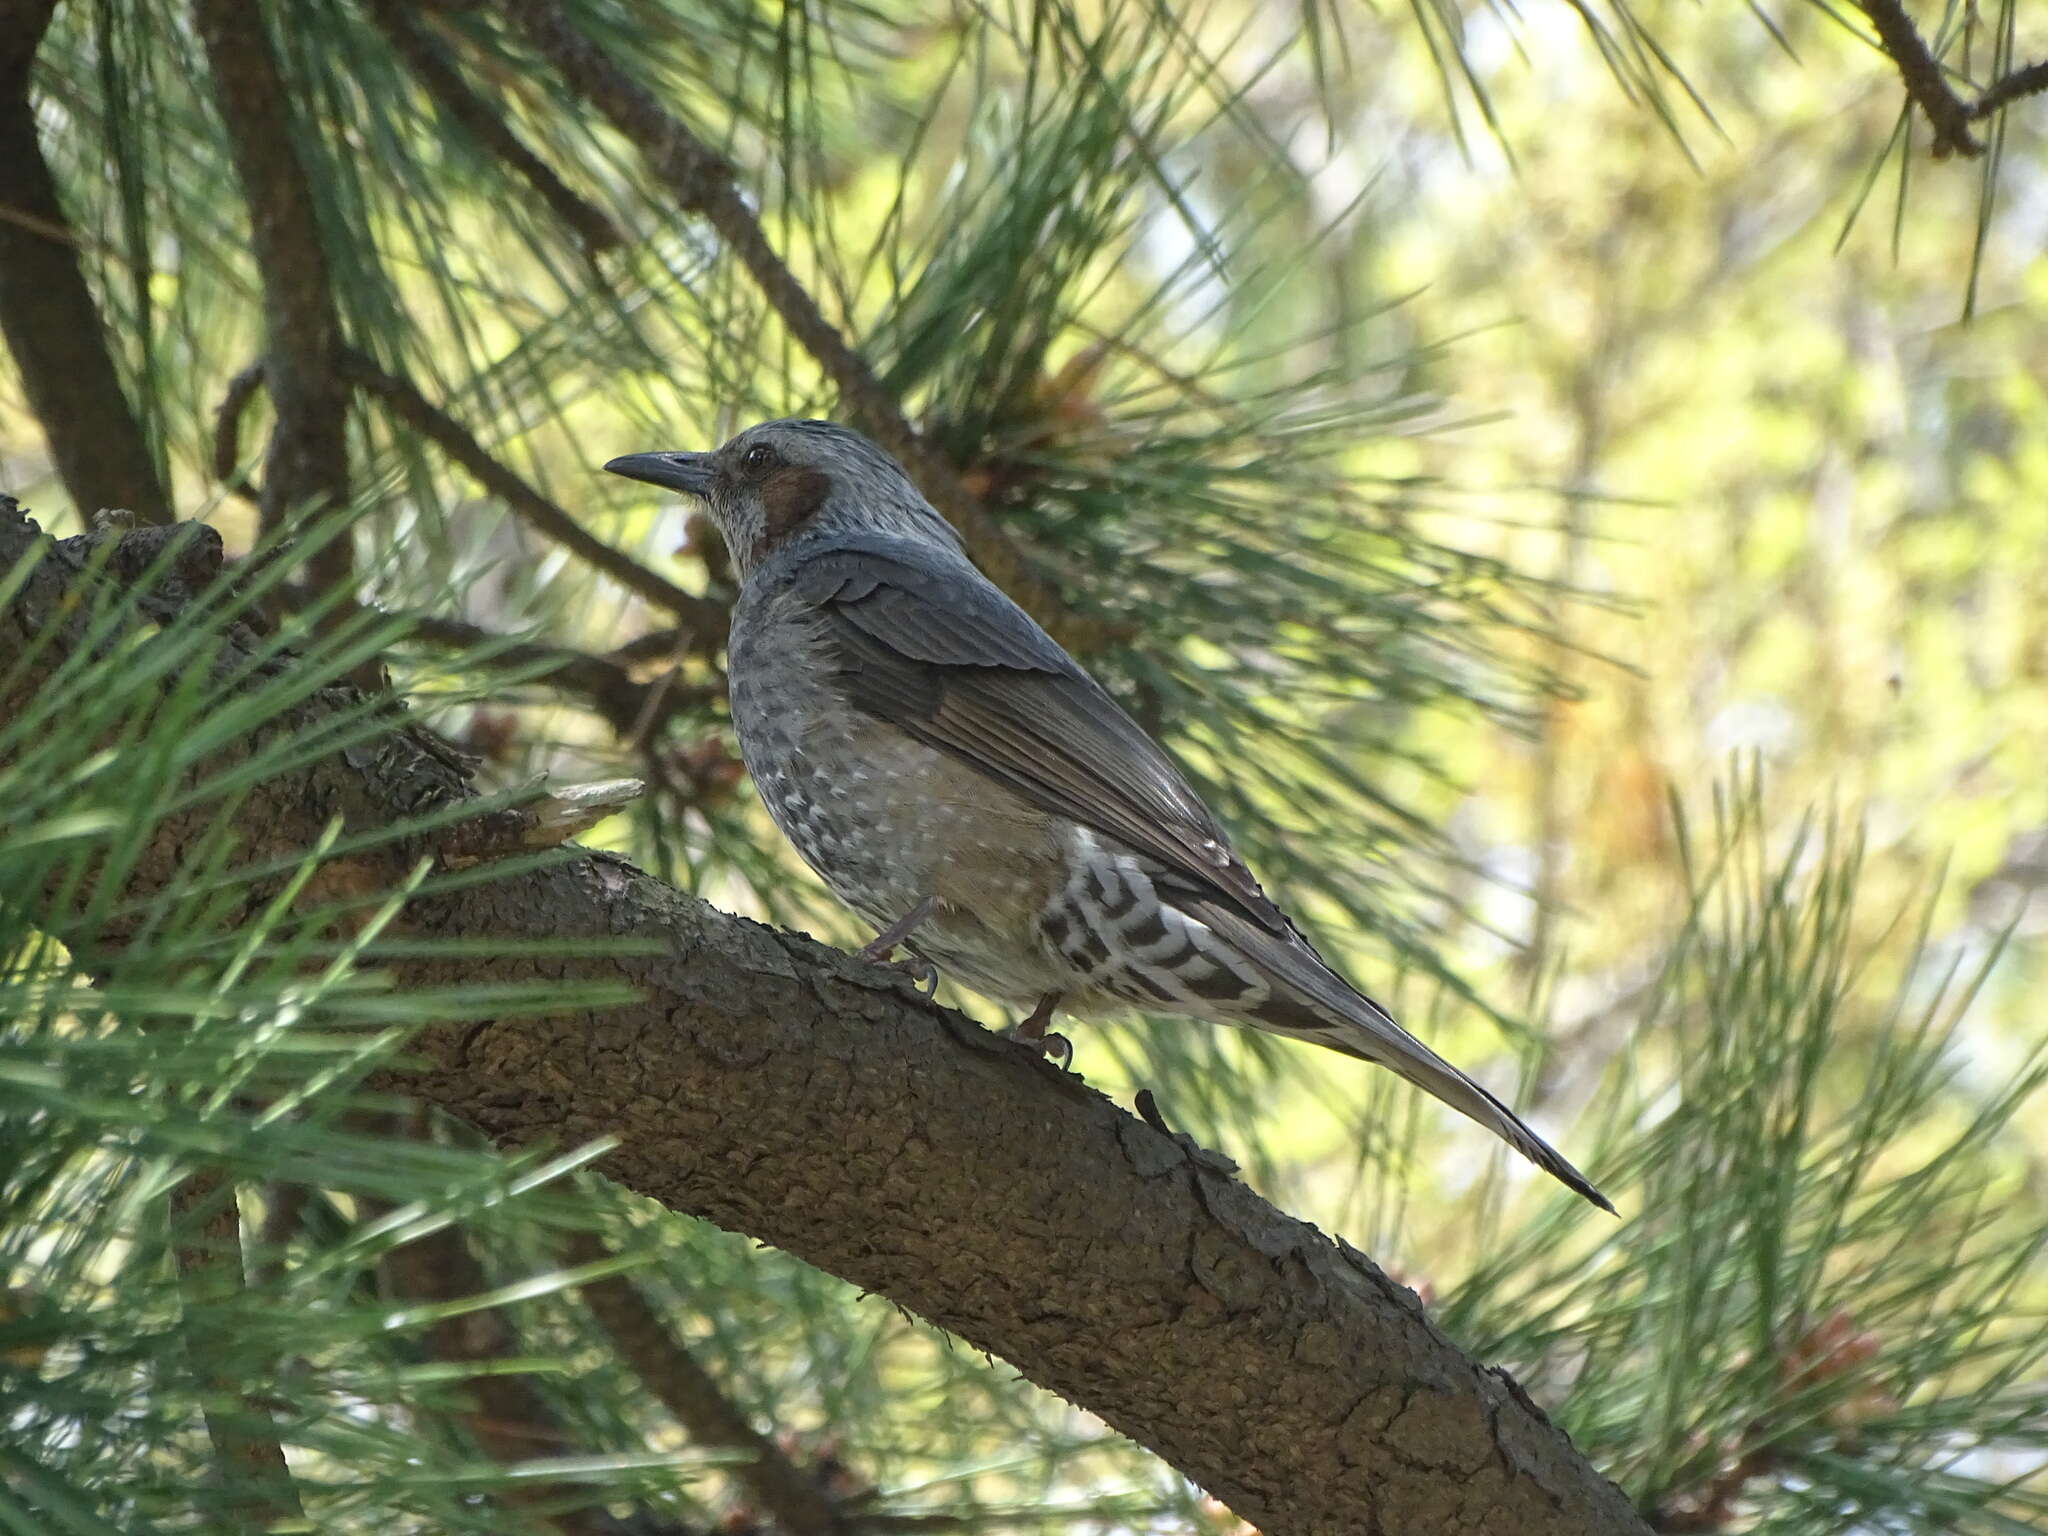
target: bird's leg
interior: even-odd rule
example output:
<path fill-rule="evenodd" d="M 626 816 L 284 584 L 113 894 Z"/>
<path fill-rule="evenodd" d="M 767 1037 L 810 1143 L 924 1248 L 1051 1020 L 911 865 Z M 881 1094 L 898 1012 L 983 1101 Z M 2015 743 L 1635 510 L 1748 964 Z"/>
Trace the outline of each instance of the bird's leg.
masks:
<path fill-rule="evenodd" d="M 883 929 L 868 943 L 856 952 L 856 958 L 870 962 L 882 962 L 929 918 L 936 904 L 936 897 L 929 895 L 920 900 L 898 919 Z"/>
<path fill-rule="evenodd" d="M 1038 1053 L 1054 1059 L 1062 1067 L 1070 1065 L 1072 1057 L 1072 1045 L 1063 1035 L 1048 1032 L 1048 1027 L 1061 1001 L 1061 993 L 1049 992 L 1040 997 L 1032 1013 L 1016 1026 L 1011 1037 Z"/>
<path fill-rule="evenodd" d="M 904 914 L 879 932 L 871 941 L 855 952 L 856 958 L 872 963 L 885 964 L 909 973 L 927 995 L 936 990 L 937 970 L 929 961 L 919 957 L 910 962 L 892 962 L 887 957 L 929 918 L 936 905 L 936 896 L 928 895 L 916 903 Z"/>

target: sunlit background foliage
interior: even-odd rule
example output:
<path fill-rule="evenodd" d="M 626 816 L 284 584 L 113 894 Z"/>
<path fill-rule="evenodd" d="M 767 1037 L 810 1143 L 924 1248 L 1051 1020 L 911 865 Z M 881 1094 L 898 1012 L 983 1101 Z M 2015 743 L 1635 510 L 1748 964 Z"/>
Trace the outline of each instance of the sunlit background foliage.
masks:
<path fill-rule="evenodd" d="M 1078 1027 L 1078 1066 L 1114 1094 L 1149 1085 L 1171 1118 L 1238 1160 L 1261 1191 L 1353 1241 L 1430 1298 L 1453 1336 L 1507 1365 L 1665 1530 L 2015 1532 L 2048 1516 L 2048 1350 L 2038 889 L 2048 878 L 2048 272 L 2040 107 L 2012 108 L 1982 159 L 1933 159 L 1863 21 L 1822 6 L 1141 3 L 790 5 L 571 0 L 560 9 L 725 155 L 787 265 L 1094 635 L 1086 660 L 1175 749 L 1268 877 L 1362 982 L 1587 1166 L 1624 1213 L 1600 1218 L 1383 1074 L 1301 1047 L 1155 1020 Z M 770 1251 L 607 1191 L 574 1165 L 506 1164 L 445 1128 L 408 1145 L 364 1129 L 360 1030 L 463 1006 L 376 993 L 373 944 L 309 989 L 299 927 L 258 927 L 239 962 L 168 915 L 111 979 L 41 938 L 32 891 L 135 833 L 133 784 L 170 781 L 191 758 L 70 741 L 47 721 L 0 722 L 0 1526 L 17 1530 L 212 1529 L 248 1515 L 206 1443 L 200 1408 L 260 1381 L 319 1529 L 767 1529 L 754 1498 L 679 1428 L 577 1299 L 576 1282 L 619 1267 L 729 1394 L 857 1510 L 1001 1530 L 1229 1530 L 1230 1516 L 1106 1429 L 892 1309 Z M 709 445 L 762 416 L 835 411 L 834 388 L 720 240 L 490 4 L 269 0 L 260 11 L 288 89 L 345 338 L 603 540 L 690 593 L 728 600 L 731 574 L 693 509 L 594 470 L 617 452 Z M 716 651 L 555 543 L 375 389 L 349 396 L 356 598 L 430 625 L 293 631 L 340 670 L 377 651 L 419 714 L 480 759 L 492 785 L 643 774 L 653 792 L 598 839 L 727 908 L 858 938 L 783 848 L 736 771 Z M 268 407 L 258 392 L 221 459 L 216 409 L 265 342 L 243 203 L 199 40 L 182 5 L 66 0 L 37 62 L 38 120 L 129 397 L 179 510 L 250 546 Z M 455 1223 L 505 1333 L 493 1369 L 530 1373 L 557 1437 L 522 1474 L 467 1428 L 431 1325 L 477 1303 L 408 1301 L 379 1270 L 405 1242 Z M 241 1185 L 253 1278 L 212 1295 L 174 1275 L 191 1214 L 169 1194 L 203 1164 Z M 0 483 L 59 535 L 81 527 L 16 380 L 0 365 Z M 448 70 L 563 179 L 581 213 L 567 219 L 423 82 Z M 1944 30 L 1956 67 L 1984 79 L 2040 19 L 2004 10 Z M 633 702 L 611 707 L 515 640 L 605 658 Z M 109 714 L 151 684 L 114 658 L 65 697 Z M 260 693 L 211 718 L 224 730 L 278 706 Z M 193 878 L 233 881 L 229 842 Z"/>

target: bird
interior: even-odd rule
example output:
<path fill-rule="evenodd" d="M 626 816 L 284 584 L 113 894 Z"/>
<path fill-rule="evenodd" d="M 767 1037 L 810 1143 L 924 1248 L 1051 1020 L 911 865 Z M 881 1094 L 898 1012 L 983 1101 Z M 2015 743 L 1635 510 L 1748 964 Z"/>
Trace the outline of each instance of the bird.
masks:
<path fill-rule="evenodd" d="M 1131 1007 L 1242 1026 L 1311 1042 L 1392 1070 L 1471 1119 L 1597 1207 L 1614 1209 L 1594 1185 L 1495 1096 L 1402 1028 L 1388 1012 L 1340 976 L 1253 877 L 1220 823 L 1170 757 L 1052 636 L 976 567 L 958 535 L 889 453 L 855 430 L 824 420 L 778 419 L 747 427 L 714 451 L 647 451 L 610 459 L 605 471 L 702 500 L 722 534 L 739 582 L 727 647 L 730 712 L 742 759 L 772 820 L 838 899 L 878 931 L 860 956 L 882 962 L 899 946 L 982 995 L 1029 1012 L 1012 1035 L 1039 1052 L 1065 1046 L 1048 1028 L 1059 1009 L 1080 1017 Z"/>

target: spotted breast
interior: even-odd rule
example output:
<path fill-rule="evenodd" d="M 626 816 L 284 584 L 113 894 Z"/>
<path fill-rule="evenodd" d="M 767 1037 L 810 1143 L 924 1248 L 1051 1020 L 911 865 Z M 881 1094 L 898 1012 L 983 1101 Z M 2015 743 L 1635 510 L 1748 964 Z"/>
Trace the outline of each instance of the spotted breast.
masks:
<path fill-rule="evenodd" d="M 1033 1001 L 1067 973 L 1040 922 L 1070 878 L 1067 844 L 1053 818 L 951 758 L 856 708 L 820 653 L 826 642 L 817 616 L 787 591 L 736 611 L 730 655 L 732 713 L 743 759 L 774 822 L 840 900 L 880 929 L 930 897 L 935 905 L 909 945 L 948 975 L 987 995 L 1009 1002 Z"/>

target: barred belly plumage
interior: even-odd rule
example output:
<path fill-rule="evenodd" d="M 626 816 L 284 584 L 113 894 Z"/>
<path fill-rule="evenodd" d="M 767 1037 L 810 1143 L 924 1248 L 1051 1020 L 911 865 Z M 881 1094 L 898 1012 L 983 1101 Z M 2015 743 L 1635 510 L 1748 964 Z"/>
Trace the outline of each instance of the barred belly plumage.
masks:
<path fill-rule="evenodd" d="M 928 895 L 938 895 L 940 906 L 908 943 L 949 977 L 988 995 L 1028 1008 L 1047 993 L 1060 993 L 1075 1006 L 1161 1008 L 1203 1017 L 1232 1018 L 1264 1001 L 1270 990 L 1253 965 L 1206 927 L 1162 898 L 1147 860 L 1075 824 L 1044 819 L 984 781 L 968 781 L 965 796 L 946 794 L 951 765 L 930 750 L 904 740 L 862 741 L 863 726 L 820 700 L 797 744 L 786 742 L 755 774 L 766 807 L 795 848 L 841 898 L 879 930 Z M 1020 841 L 1020 821 L 1035 821 L 1040 836 Z"/>
<path fill-rule="evenodd" d="M 1226 1017 L 1258 1005 L 1270 990 L 1253 965 L 1209 929 L 1162 898 L 1154 878 L 1160 872 L 1140 856 L 1108 845 L 1087 829 L 1071 828 L 1068 877 L 1046 906 L 1037 925 L 1046 945 L 1066 964 L 1075 994 L 1104 996 L 1141 1007 L 1165 1006 L 1197 1016 Z"/>

